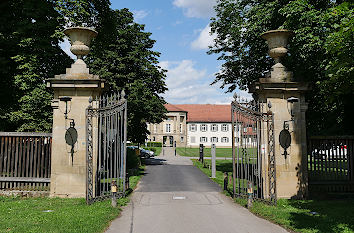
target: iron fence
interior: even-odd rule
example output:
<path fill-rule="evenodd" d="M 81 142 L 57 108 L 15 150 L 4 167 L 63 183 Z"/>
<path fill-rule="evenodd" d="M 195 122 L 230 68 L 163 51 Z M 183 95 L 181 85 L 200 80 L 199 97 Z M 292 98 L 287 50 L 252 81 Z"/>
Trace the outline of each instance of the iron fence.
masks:
<path fill-rule="evenodd" d="M 0 189 L 11 190 L 24 190 L 45 191 L 49 190 L 50 182 L 51 148 L 52 140 L 52 134 L 48 133 L 30 133 L 8 132 L 0 132 Z"/>
<path fill-rule="evenodd" d="M 354 140 L 354 136 L 315 136 L 309 138 L 308 143 L 308 160 L 307 160 L 309 188 L 309 192 L 354 192 L 354 158 L 353 154 Z"/>

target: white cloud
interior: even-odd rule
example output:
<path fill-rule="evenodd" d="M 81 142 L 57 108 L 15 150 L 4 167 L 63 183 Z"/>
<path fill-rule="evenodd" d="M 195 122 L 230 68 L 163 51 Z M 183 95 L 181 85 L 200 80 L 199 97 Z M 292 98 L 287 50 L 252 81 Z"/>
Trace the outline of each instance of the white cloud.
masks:
<path fill-rule="evenodd" d="M 138 21 L 144 18 L 148 15 L 148 12 L 144 10 L 133 10 L 132 13 L 134 14 L 134 18 L 137 22 Z"/>
<path fill-rule="evenodd" d="M 164 61 L 159 64 L 162 68 L 168 70 L 166 82 L 167 86 L 169 89 L 164 96 L 167 102 L 174 104 L 221 104 L 231 104 L 232 93 L 225 94 L 219 87 L 214 85 L 210 87 L 210 84 L 214 78 L 212 75 L 208 75 L 206 69 L 198 69 L 195 67 L 196 63 L 190 60 L 183 60 L 176 62 Z"/>
<path fill-rule="evenodd" d="M 76 57 L 70 50 L 71 45 L 68 39 L 66 38 L 64 38 L 64 42 L 59 43 L 59 45 L 64 52 L 71 57 L 71 58 L 76 59 Z"/>
<path fill-rule="evenodd" d="M 208 18 L 214 15 L 214 11 L 213 6 L 216 4 L 216 0 L 174 0 L 173 3 L 176 6 L 184 9 L 184 13 L 187 17 L 202 18 Z"/>
<path fill-rule="evenodd" d="M 208 47 L 214 45 L 214 40 L 216 37 L 215 33 L 211 35 L 210 33 L 211 29 L 210 25 L 207 25 L 204 29 L 200 30 L 200 32 L 198 38 L 191 43 L 191 48 L 195 50 L 202 50 L 210 48 Z"/>

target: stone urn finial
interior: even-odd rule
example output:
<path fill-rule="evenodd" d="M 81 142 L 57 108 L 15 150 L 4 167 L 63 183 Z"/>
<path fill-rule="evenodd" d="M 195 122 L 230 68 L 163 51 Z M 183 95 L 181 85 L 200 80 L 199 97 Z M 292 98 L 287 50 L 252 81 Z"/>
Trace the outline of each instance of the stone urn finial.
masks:
<path fill-rule="evenodd" d="M 71 46 L 70 51 L 77 56 L 78 59 L 82 59 L 82 57 L 88 54 L 90 50 L 89 45 L 90 47 L 91 40 L 96 37 L 98 33 L 94 30 L 89 28 L 83 27 L 72 27 L 64 30 L 64 34 L 68 36 L 69 37 L 71 42 Z"/>
<path fill-rule="evenodd" d="M 281 64 L 281 58 L 283 57 L 287 54 L 288 50 L 287 48 L 288 40 L 293 34 L 293 32 L 288 30 L 282 29 L 277 29 L 279 30 L 274 30 L 268 31 L 262 34 L 261 37 L 267 41 L 269 49 L 269 55 L 274 59 L 276 64 L 272 66 L 271 77 L 273 80 L 282 81 L 290 81 L 292 78 L 292 72 L 286 71 L 286 67 Z"/>

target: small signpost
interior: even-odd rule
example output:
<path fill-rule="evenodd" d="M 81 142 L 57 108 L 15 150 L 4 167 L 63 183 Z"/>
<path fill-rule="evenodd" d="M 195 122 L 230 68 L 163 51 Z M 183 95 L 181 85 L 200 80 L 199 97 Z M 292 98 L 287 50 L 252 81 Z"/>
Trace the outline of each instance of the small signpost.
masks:
<path fill-rule="evenodd" d="M 211 178 L 216 178 L 216 148 L 215 144 L 212 144 L 211 147 L 211 161 L 212 167 L 211 171 L 212 169 L 212 174 Z"/>

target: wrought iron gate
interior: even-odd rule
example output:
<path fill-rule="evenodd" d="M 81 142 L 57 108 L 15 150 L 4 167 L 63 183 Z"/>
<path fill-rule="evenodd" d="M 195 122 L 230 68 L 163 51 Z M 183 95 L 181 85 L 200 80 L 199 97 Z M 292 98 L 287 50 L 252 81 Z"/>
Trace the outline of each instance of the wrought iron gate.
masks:
<path fill-rule="evenodd" d="M 273 113 L 270 111 L 263 113 L 263 104 L 252 102 L 241 102 L 236 99 L 231 103 L 232 119 L 232 130 L 233 178 L 233 190 L 234 196 L 247 197 L 248 185 L 251 182 L 253 190 L 253 198 L 276 204 L 276 173 L 274 149 L 274 124 Z"/>
<path fill-rule="evenodd" d="M 114 182 L 117 187 L 116 196 L 122 196 L 125 192 L 126 166 L 126 151 L 127 129 L 127 103 L 124 91 L 120 94 L 107 95 L 96 99 L 96 101 L 90 101 L 90 105 L 86 110 L 86 132 L 87 154 L 87 182 L 86 200 L 89 205 L 97 200 L 111 197 L 111 186 Z"/>

